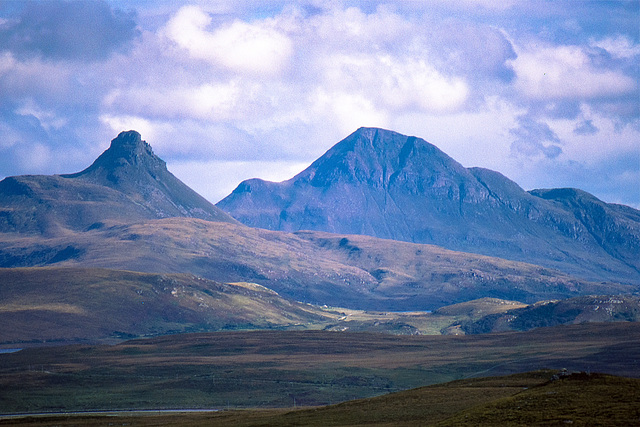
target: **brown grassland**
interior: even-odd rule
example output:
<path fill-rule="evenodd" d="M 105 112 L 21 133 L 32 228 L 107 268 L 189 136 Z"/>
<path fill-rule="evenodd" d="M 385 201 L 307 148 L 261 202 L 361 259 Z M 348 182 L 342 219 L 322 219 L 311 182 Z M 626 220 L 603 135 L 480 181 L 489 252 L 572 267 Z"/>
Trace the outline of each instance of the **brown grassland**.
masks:
<path fill-rule="evenodd" d="M 476 320 L 487 314 L 500 313 L 526 305 L 517 302 L 486 298 L 443 308 L 441 313 L 417 312 L 392 312 L 370 311 L 312 305 L 290 300 L 265 287 L 250 283 L 221 283 L 188 274 L 157 274 L 90 268 L 37 267 L 25 268 L 0 269 L 0 347 L 22 347 L 47 344 L 100 343 L 116 343 L 125 339 L 189 332 L 204 332 L 257 329 L 363 331 L 384 332 L 399 334 L 439 334 L 453 323 Z"/>
<path fill-rule="evenodd" d="M 251 228 L 234 224 L 199 220 L 191 218 L 169 218 L 128 225 L 110 225 L 82 232 L 68 232 L 52 238 L 16 233 L 2 234 L 0 241 L 0 267 L 58 266 L 87 268 L 92 267 L 165 274 L 186 272 L 223 283 L 236 282 L 252 282 L 266 286 L 286 298 L 322 305 L 370 310 L 399 311 L 425 311 L 479 298 L 490 297 L 531 303 L 548 299 L 562 299 L 582 295 L 626 294 L 634 291 L 636 287 L 615 283 L 592 282 L 576 278 L 556 270 L 525 263 L 448 250 L 431 245 L 415 244 L 362 236 L 350 236 L 316 232 L 285 233 Z"/>
<path fill-rule="evenodd" d="M 640 377 L 640 328 L 637 323 L 618 323 L 576 325 L 539 329 L 522 333 L 513 332 L 472 336 L 397 336 L 384 334 L 313 331 L 268 331 L 183 334 L 127 341 L 117 345 L 41 347 L 0 355 L 0 413 L 62 412 L 83 410 L 204 408 L 213 409 L 255 409 L 290 408 L 294 406 L 319 406 L 384 395 L 394 392 L 450 381 L 519 373 L 543 369 L 600 372 L 627 377 Z"/>
<path fill-rule="evenodd" d="M 456 426 L 464 425 L 483 426 L 543 426 L 564 425 L 593 426 L 631 426 L 640 424 L 640 380 L 600 374 L 576 373 L 551 381 L 554 371 L 542 370 L 512 375 L 460 380 L 398 392 L 367 399 L 361 399 L 323 407 L 239 410 L 225 410 L 217 412 L 126 413 L 34 415 L 0 419 L 0 425 L 40 426 L 53 425 L 64 427 L 92 425 L 97 426 L 127 425 L 132 426 L 236 426 L 240 427 L 263 426 Z"/>

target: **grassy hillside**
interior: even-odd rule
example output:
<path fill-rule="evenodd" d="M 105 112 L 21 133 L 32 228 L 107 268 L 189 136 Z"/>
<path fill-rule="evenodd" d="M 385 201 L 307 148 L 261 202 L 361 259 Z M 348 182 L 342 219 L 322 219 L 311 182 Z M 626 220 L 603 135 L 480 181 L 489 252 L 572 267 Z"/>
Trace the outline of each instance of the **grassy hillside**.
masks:
<path fill-rule="evenodd" d="M 268 287 L 289 298 L 314 304 L 384 311 L 431 310 L 447 305 L 484 297 L 489 297 L 533 303 L 545 299 L 559 299 L 588 294 L 621 294 L 633 292 L 635 287 L 616 284 L 586 282 L 552 270 L 533 265 L 466 253 L 449 251 L 435 246 L 406 243 L 363 236 L 343 236 L 317 232 L 286 233 L 266 231 L 228 223 L 211 222 L 188 218 L 172 218 L 122 226 L 109 226 L 47 239 L 4 233 L 0 242 L 0 266 L 9 267 L 54 265 L 63 266 L 110 268 L 155 273 L 190 273 L 221 282 L 254 282 Z"/>
<path fill-rule="evenodd" d="M 93 268 L 40 267 L 34 268 L 0 269 L 0 321 L 5 327 L 0 330 L 0 347 L 20 347 L 47 344 L 117 342 L 130 338 L 186 332 L 205 331 L 270 329 L 305 330 L 326 330 L 344 332 L 379 332 L 408 335 L 421 334 L 458 334 L 496 331 L 499 325 L 515 328 L 523 323 L 532 327 L 560 324 L 562 320 L 589 321 L 632 321 L 638 319 L 621 316 L 627 311 L 638 308 L 637 297 L 582 297 L 578 300 L 528 306 L 519 302 L 485 298 L 443 307 L 434 312 L 404 312 L 368 311 L 301 303 L 285 298 L 263 286 L 246 282 L 222 283 L 187 274 L 155 274 Z M 540 312 L 540 307 L 551 307 L 559 304 L 569 307 L 574 315 L 571 319 L 549 315 L 548 310 Z M 606 301 L 627 301 L 627 304 L 610 304 L 613 308 L 600 304 L 604 308 L 594 313 L 606 316 L 593 317 L 593 304 L 578 305 L 579 301 Z M 523 319 L 513 317 L 520 312 Z"/>
<path fill-rule="evenodd" d="M 60 426 L 105 425 L 160 426 L 309 426 L 416 426 L 456 426 L 463 425 L 486 426 L 520 426 L 581 425 L 626 426 L 635 425 L 640 418 L 640 405 L 636 399 L 640 392 L 640 380 L 600 374 L 575 373 L 551 382 L 554 371 L 547 370 L 497 377 L 461 380 L 394 393 L 374 398 L 351 401 L 326 407 L 303 409 L 225 411 L 213 413 L 145 414 L 42 416 L 0 420 L 0 425 L 15 424 L 27 426 L 38 426 L 55 424 Z"/>
<path fill-rule="evenodd" d="M 140 336 L 195 331 L 212 331 L 230 329 L 259 329 L 316 326 L 333 321 L 344 315 L 288 300 L 263 286 L 246 283 L 224 284 L 185 274 L 169 274 L 163 275 L 100 269 L 54 268 L 26 268 L 22 269 L 0 269 L 0 321 L 4 325 L 0 332 L 0 344 L 19 343 L 54 343 L 74 341 L 118 340 Z"/>
<path fill-rule="evenodd" d="M 437 425 L 444 427 L 464 425 L 485 426 L 540 426 L 563 425 L 604 426 L 630 426 L 640 424 L 640 380 L 597 374 L 582 373 L 573 374 L 559 379 L 486 404 L 470 408 Z"/>
<path fill-rule="evenodd" d="M 603 295 L 597 296 L 592 295 L 572 298 L 559 301 L 543 301 L 524 307 L 515 307 L 507 311 L 491 313 L 477 320 L 468 319 L 461 323 L 460 330 L 466 333 L 483 333 L 513 330 L 523 331 L 541 327 L 553 326 L 561 324 L 573 324 L 591 322 L 598 322 L 619 321 L 636 322 L 640 320 L 640 297 L 631 295 L 607 296 Z M 448 306 L 438 312 L 448 312 Z"/>
<path fill-rule="evenodd" d="M 227 332 L 204 334 L 181 334 L 126 342 L 115 346 L 73 346 L 25 349 L 16 353 L 0 354 L 0 389 L 12 392 L 0 394 L 0 413 L 136 408 L 267 408 L 330 404 L 459 379 L 508 374 L 544 369 L 600 372 L 640 378 L 640 330 L 634 322 L 578 325 L 539 329 L 523 333 L 511 333 L 470 336 L 396 336 L 385 334 L 351 334 L 317 331 L 281 331 Z"/>
<path fill-rule="evenodd" d="M 40 267 L 32 268 L 0 269 L 0 321 L 5 326 L 0 331 L 0 347 L 20 347 L 46 344 L 114 342 L 141 336 L 155 336 L 172 333 L 206 331 L 261 329 L 324 329 L 338 331 L 367 331 L 400 334 L 440 334 L 442 329 L 454 323 L 480 320 L 482 313 L 505 311 L 513 306 L 498 300 L 482 300 L 464 304 L 477 307 L 474 313 L 462 313 L 458 315 L 445 315 L 426 312 L 375 312 L 306 304 L 287 299 L 260 285 L 243 282 L 225 284 L 187 274 L 155 274 L 93 268 Z"/>

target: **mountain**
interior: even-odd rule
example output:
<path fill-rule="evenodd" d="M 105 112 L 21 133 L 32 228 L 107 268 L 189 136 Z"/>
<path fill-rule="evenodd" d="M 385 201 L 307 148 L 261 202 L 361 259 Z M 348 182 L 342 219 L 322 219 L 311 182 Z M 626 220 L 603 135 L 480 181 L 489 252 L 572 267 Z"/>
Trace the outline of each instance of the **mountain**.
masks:
<path fill-rule="evenodd" d="M 52 235 L 64 234 L 67 230 L 82 230 L 102 227 L 109 223 L 130 223 L 143 220 L 171 217 L 192 217 L 215 221 L 236 222 L 233 218 L 210 203 L 183 183 L 168 171 L 165 162 L 156 156 L 149 145 L 143 140 L 137 131 L 121 132 L 111 143 L 110 147 L 86 169 L 75 174 L 50 176 L 34 175 L 8 177 L 0 182 L 0 232 L 7 233 L 13 232 Z"/>
<path fill-rule="evenodd" d="M 216 205 L 246 225 L 281 231 L 315 230 L 346 234 L 360 234 L 409 242 L 435 244 L 452 250 L 471 252 L 542 265 L 592 280 L 608 280 L 640 284 L 640 212 L 629 207 L 607 204 L 583 191 L 568 189 L 525 191 L 512 181 L 497 172 L 480 168 L 465 168 L 433 145 L 422 139 L 375 128 L 361 128 L 334 146 L 302 172 L 289 180 L 279 183 L 253 179 L 242 182 L 231 194 Z"/>
<path fill-rule="evenodd" d="M 484 297 L 521 301 L 528 304 L 541 300 L 558 299 L 589 294 L 622 294 L 635 292 L 637 286 L 600 280 L 596 282 L 580 279 L 552 268 L 469 253 L 443 249 L 437 246 L 384 239 L 363 235 L 334 234 L 316 231 L 290 233 L 246 227 L 203 199 L 167 171 L 166 166 L 136 132 L 122 132 L 90 167 L 76 174 L 52 176 L 26 176 L 7 178 L 0 183 L 0 268 L 51 267 L 102 268 L 164 274 L 194 274 L 220 283 L 251 282 L 265 286 L 292 300 L 349 308 L 386 311 L 431 310 L 447 305 Z M 448 195 L 446 176 L 457 179 L 455 188 L 465 188 L 466 205 L 457 211 L 481 213 L 469 215 L 469 223 L 482 231 L 485 241 L 493 237 L 487 228 L 482 228 L 477 216 L 492 222 L 487 205 L 495 199 L 473 174 L 424 141 L 378 132 L 373 139 L 353 138 L 352 146 L 341 147 L 325 161 L 339 166 L 315 166 L 319 172 L 302 174 L 307 183 L 300 188 L 324 188 L 336 192 L 332 182 L 341 183 L 343 191 L 336 194 L 352 194 L 358 207 L 357 190 L 378 197 L 374 189 L 395 188 L 393 195 L 407 189 Z M 429 169 L 438 176 L 432 179 L 443 184 L 432 190 L 425 189 L 418 176 L 396 172 L 402 168 L 393 161 L 395 153 L 406 167 L 417 158 L 431 161 Z M 449 234 L 456 238 L 456 227 L 464 227 L 477 236 L 481 233 L 465 223 L 451 203 L 442 206 L 442 218 L 431 212 L 432 224 L 446 226 Z M 401 153 L 390 152 L 375 161 L 386 162 L 384 167 L 363 155 L 353 157 L 354 149 L 363 154 L 367 142 L 391 149 L 402 144 L 384 140 L 406 139 Z M 561 203 L 522 192 L 531 203 L 547 204 L 559 212 L 567 212 Z M 375 178 L 378 170 L 397 171 L 389 176 Z M 372 216 L 385 221 L 384 211 L 372 209 Z M 483 182 L 496 177 L 486 171 Z M 352 163 L 344 165 L 345 150 Z M 308 186 L 316 179 L 323 187 Z M 362 221 L 370 221 L 369 216 L 360 216 Z M 453 225 L 443 223 L 449 216 Z M 540 248 L 527 248 L 535 254 Z M 398 223 L 389 218 L 390 227 Z M 519 239 L 512 236 L 511 245 Z"/>

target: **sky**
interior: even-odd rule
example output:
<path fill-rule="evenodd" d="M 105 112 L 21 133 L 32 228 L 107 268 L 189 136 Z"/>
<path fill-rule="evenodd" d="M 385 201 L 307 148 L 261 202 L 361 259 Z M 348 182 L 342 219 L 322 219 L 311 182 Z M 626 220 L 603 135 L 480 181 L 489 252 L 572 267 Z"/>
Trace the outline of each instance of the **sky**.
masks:
<path fill-rule="evenodd" d="M 379 127 L 422 138 L 432 143 L 466 167 L 479 166 L 499 171 L 526 189 L 576 186 L 605 201 L 640 208 L 640 1 L 555 0 L 309 1 L 200 1 L 186 2 L 159 0 L 0 1 L 0 178 L 13 175 L 71 173 L 87 168 L 122 130 L 136 129 L 166 163 L 170 171 L 213 203 L 228 195 L 242 180 L 255 177 L 278 182 L 292 177 L 360 126 Z"/>

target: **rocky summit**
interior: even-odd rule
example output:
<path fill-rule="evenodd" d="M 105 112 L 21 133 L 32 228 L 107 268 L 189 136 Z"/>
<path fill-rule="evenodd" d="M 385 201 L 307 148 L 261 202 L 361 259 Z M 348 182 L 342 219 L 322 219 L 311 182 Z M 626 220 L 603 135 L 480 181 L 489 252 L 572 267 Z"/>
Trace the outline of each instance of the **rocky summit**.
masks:
<path fill-rule="evenodd" d="M 57 235 L 67 230 L 80 230 L 103 227 L 107 222 L 130 223 L 143 220 L 172 217 L 191 217 L 215 221 L 236 222 L 233 218 L 203 198 L 168 171 L 165 162 L 155 155 L 149 144 L 142 140 L 141 135 L 134 130 L 121 133 L 111 141 L 111 145 L 91 166 L 76 174 L 46 176 L 42 175 L 32 175 L 9 177 L 0 182 L 0 232 L 13 232 Z"/>
<path fill-rule="evenodd" d="M 307 229 L 346 234 L 362 234 L 403 241 L 435 244 L 451 249 L 529 262 L 562 270 L 588 279 L 640 283 L 640 211 L 624 206 L 608 204 L 583 191 L 568 189 L 526 191 L 500 173 L 482 168 L 466 168 L 423 139 L 377 128 L 361 128 L 334 146 L 305 170 L 288 181 L 276 183 L 255 179 L 245 181 L 217 205 L 244 224 L 274 230 L 294 231 Z"/>

